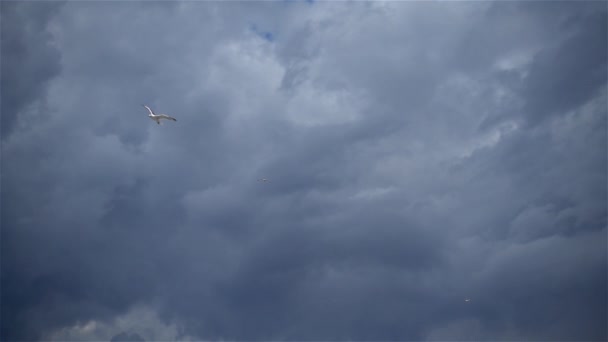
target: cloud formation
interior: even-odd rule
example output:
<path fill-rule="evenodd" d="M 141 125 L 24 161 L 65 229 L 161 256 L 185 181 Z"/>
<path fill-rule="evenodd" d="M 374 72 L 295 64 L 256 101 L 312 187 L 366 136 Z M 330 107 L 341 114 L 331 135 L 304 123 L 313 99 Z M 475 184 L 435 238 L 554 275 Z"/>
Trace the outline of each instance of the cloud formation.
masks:
<path fill-rule="evenodd" d="M 116 338 L 214 340 L 606 340 L 607 121 L 606 7 L 599 2 L 497 2 L 493 3 L 355 2 L 289 2 L 132 2 L 2 3 L 2 240 L 2 340 L 109 340 Z M 174 125 L 157 125 L 147 117 L 142 102 L 179 119 Z"/>

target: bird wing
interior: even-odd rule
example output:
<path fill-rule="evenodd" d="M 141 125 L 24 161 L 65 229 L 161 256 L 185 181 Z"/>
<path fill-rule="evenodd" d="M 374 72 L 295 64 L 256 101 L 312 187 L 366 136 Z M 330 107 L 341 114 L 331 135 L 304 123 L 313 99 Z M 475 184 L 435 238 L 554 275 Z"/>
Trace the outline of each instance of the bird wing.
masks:
<path fill-rule="evenodd" d="M 158 114 L 157 116 L 161 118 L 170 120 L 177 121 L 176 119 L 172 117 L 165 114 Z"/>
<path fill-rule="evenodd" d="M 146 105 L 141 105 L 143 106 L 148 110 L 151 115 L 154 115 L 153 110 L 152 112 L 151 108 Z"/>

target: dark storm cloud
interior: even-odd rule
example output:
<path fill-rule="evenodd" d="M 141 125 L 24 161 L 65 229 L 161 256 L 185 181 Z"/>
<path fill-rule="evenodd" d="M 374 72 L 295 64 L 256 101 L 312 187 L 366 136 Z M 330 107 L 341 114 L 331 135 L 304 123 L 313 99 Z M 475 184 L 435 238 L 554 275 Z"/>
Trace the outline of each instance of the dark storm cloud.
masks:
<path fill-rule="evenodd" d="M 112 342 L 125 342 L 129 341 L 134 342 L 144 342 L 145 340 L 140 336 L 136 333 L 131 333 L 123 332 L 121 333 L 116 335 L 109 341 Z"/>
<path fill-rule="evenodd" d="M 606 9 L 594 3 L 356 3 L 71 2 L 49 13 L 41 3 L 11 4 L 10 13 L 20 13 L 20 24 L 4 32 L 2 56 L 18 53 L 4 49 L 5 42 L 52 40 L 58 55 L 46 62 L 34 60 L 34 51 L 22 54 L 26 74 L 61 61 L 60 73 L 34 77 L 16 94 L 1 90 L 10 103 L 44 103 L 48 115 L 39 115 L 38 108 L 18 112 L 22 125 L 13 125 L 2 146 L 2 340 L 221 339 L 246 340 L 604 340 L 606 336 L 606 116 L 605 39 Z M 159 126 L 147 118 L 142 102 L 179 119 Z M 44 24 L 24 39 L 24 30 L 39 19 L 46 12 Z M 272 41 L 253 31 L 272 33 Z"/>
<path fill-rule="evenodd" d="M 534 57 L 524 89 L 527 101 L 527 111 L 531 122 L 536 123 L 545 117 L 563 113 L 578 107 L 597 95 L 606 83 L 608 69 L 606 68 L 608 57 L 605 43 L 608 39 L 606 28 L 608 20 L 606 10 L 600 10 L 584 15 L 574 15 L 562 24 L 565 28 L 561 30 L 564 40 L 554 47 L 549 47 L 541 51 Z M 586 25 L 577 25 L 582 21 Z"/>
<path fill-rule="evenodd" d="M 1 101 L 2 123 L 2 137 L 6 138 L 13 128 L 20 113 L 35 104 L 44 105 L 41 101 L 44 96 L 49 81 L 60 73 L 61 68 L 60 53 L 53 45 L 53 38 L 47 29 L 48 22 L 61 7 L 61 2 L 30 3 L 23 5 L 13 1 L 5 1 L 0 5 L 1 21 L 1 40 L 2 58 L 0 64 L 2 77 L 1 82 L 3 96 Z"/>

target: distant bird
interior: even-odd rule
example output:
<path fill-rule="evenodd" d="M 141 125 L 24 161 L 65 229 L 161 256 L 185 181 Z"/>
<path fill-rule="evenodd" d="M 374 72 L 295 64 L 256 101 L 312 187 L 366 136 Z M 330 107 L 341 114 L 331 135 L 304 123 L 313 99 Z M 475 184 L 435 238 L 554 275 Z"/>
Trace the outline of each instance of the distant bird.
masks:
<path fill-rule="evenodd" d="M 163 114 L 155 114 L 151 109 L 151 108 L 145 105 L 141 105 L 144 106 L 149 112 L 148 118 L 149 117 L 158 123 L 156 124 L 160 124 L 160 119 L 165 119 L 174 121 L 178 121 L 176 119 L 170 116 Z"/>
<path fill-rule="evenodd" d="M 471 299 L 467 298 L 466 297 L 465 302 L 470 302 L 470 300 Z"/>
<path fill-rule="evenodd" d="M 266 182 L 269 180 L 265 178 L 261 178 L 263 179 L 259 179 L 259 181 Z"/>

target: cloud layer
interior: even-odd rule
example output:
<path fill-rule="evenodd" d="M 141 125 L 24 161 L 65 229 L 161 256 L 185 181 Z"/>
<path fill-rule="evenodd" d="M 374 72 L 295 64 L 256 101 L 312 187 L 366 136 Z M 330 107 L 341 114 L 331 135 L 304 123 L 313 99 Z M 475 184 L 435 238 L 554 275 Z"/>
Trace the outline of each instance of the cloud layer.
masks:
<path fill-rule="evenodd" d="M 2 340 L 97 340 L 136 335 L 147 340 L 498 340 L 605 340 L 607 315 L 607 186 L 606 5 L 600 2 L 402 2 L 287 2 L 102 2 L 30 3 L 2 2 L 2 247 Z M 159 126 L 145 116 L 144 103 L 179 120 Z"/>

